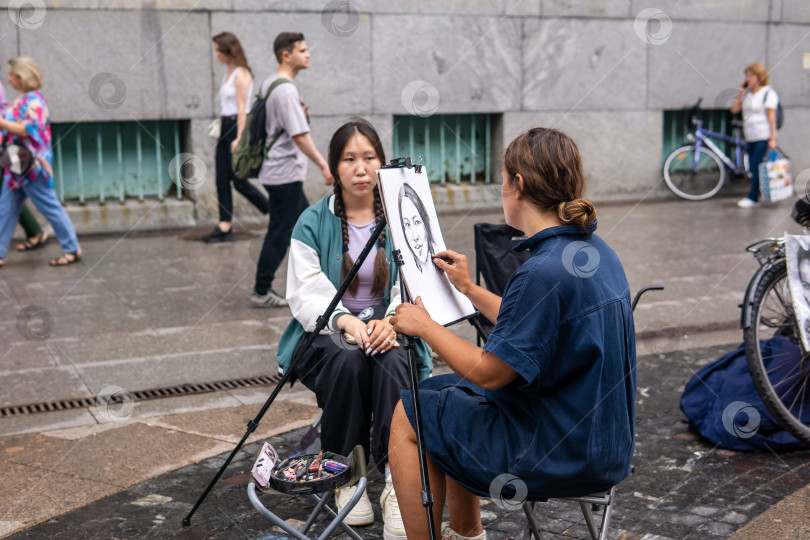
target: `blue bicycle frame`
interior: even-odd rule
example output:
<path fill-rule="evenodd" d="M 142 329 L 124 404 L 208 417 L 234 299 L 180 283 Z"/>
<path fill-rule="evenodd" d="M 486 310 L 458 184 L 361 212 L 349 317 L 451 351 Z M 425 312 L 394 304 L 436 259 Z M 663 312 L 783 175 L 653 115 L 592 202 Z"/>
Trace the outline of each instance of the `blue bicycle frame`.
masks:
<path fill-rule="evenodd" d="M 701 146 L 704 144 L 715 153 L 714 154 L 722 160 L 730 170 L 735 171 L 740 170 L 744 168 L 744 147 L 746 143 L 743 139 L 726 135 L 721 133 L 715 132 L 702 128 L 702 122 L 694 117 L 691 122 L 697 127 L 695 135 L 688 134 L 687 138 L 690 142 L 694 142 L 696 147 L 694 156 L 693 170 L 697 171 Z M 731 161 L 728 157 L 725 152 L 721 151 L 715 143 L 707 137 L 712 137 L 735 145 L 735 153 L 736 163 Z"/>

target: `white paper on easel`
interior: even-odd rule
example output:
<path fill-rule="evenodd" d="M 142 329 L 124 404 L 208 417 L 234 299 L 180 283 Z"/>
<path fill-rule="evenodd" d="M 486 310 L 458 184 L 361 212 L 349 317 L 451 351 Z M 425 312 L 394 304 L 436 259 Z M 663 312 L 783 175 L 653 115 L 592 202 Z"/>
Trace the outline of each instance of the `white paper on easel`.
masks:
<path fill-rule="evenodd" d="M 400 268 L 401 276 L 413 300 L 419 296 L 433 320 L 447 326 L 473 315 L 476 311 L 469 299 L 455 289 L 444 272 L 438 269 L 432 261 L 433 255 L 446 249 L 430 190 L 430 185 L 424 168 L 419 174 L 412 168 L 378 169 L 378 178 L 389 229 L 395 249 L 400 250 L 404 263 Z"/>
<path fill-rule="evenodd" d="M 795 316 L 804 352 L 810 351 L 810 236 L 798 236 L 784 233 L 787 271 L 787 279 L 790 292 L 790 298 Z"/>

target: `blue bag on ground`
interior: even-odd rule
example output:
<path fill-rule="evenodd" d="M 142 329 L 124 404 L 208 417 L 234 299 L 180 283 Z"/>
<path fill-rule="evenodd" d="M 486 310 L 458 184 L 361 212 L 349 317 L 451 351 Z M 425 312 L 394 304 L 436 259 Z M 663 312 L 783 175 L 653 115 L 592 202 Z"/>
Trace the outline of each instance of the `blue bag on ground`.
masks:
<path fill-rule="evenodd" d="M 810 447 L 782 428 L 766 407 L 756 389 L 748 367 L 743 345 L 736 350 L 705 366 L 695 374 L 685 387 L 680 401 L 680 405 L 692 428 L 710 441 L 728 449 L 740 451 L 793 451 Z M 778 336 L 760 343 L 765 358 L 779 358 L 783 377 L 787 379 L 801 362 L 801 349 L 788 339 Z M 785 362 L 785 358 L 795 358 L 795 362 Z"/>

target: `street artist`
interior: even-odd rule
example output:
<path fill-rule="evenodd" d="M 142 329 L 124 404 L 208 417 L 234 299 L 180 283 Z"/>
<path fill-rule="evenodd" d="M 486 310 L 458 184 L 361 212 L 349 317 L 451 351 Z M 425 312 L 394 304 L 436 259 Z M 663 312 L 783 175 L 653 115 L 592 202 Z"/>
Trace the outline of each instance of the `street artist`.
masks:
<path fill-rule="evenodd" d="M 633 319 L 627 279 L 615 253 L 597 234 L 595 208 L 583 197 L 585 182 L 579 150 L 569 137 L 554 129 L 534 128 L 513 140 L 504 156 L 502 202 L 506 222 L 529 236 L 515 249 L 530 250 L 531 257 L 513 274 L 501 298 L 472 283 L 466 257 L 450 250 L 436 253 L 433 261 L 496 327 L 482 350 L 431 320 L 418 297 L 415 304 L 400 304 L 391 323 L 396 332 L 421 337 L 455 372 L 421 381 L 419 392 L 437 537 L 445 539 L 487 538 L 481 523 L 479 501 L 505 472 L 516 477 L 506 498 L 518 498 L 517 484 L 524 483 L 530 498 L 583 495 L 613 486 L 629 475 L 634 446 L 634 399 L 636 383 L 636 356 Z M 407 538 L 428 538 L 427 522 L 421 502 L 421 477 L 413 472 L 419 465 L 411 395 L 407 390 L 394 411 L 388 453 Z M 449 505 L 450 523 L 440 524 L 445 499 Z"/>

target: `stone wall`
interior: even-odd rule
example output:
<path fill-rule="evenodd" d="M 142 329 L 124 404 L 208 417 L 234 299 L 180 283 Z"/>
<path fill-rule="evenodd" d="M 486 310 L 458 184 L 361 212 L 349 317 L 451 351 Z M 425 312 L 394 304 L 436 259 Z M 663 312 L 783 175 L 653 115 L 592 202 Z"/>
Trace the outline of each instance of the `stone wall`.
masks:
<path fill-rule="evenodd" d="M 661 182 L 662 110 L 686 108 L 702 97 L 706 107 L 727 107 L 748 63 L 759 61 L 769 67 L 786 111 L 786 126 L 780 133 L 780 144 L 792 157 L 796 177 L 810 177 L 810 157 L 803 149 L 810 136 L 810 65 L 810 4 L 803 0 L 539 0 L 355 1 L 297 0 L 35 0 L 20 14 L 15 9 L 22 1 L 0 2 L 10 16 L 0 18 L 0 43 L 6 56 L 31 55 L 40 65 L 54 122 L 150 119 L 190 119 L 190 152 L 205 159 L 209 177 L 197 191 L 196 218 L 200 223 L 216 220 L 213 142 L 205 136 L 205 126 L 218 112 L 218 89 L 223 71 L 213 55 L 210 36 L 227 29 L 239 35 L 257 78 L 270 75 L 277 66 L 272 50 L 273 39 L 282 29 L 303 31 L 312 54 L 310 69 L 301 73 L 297 81 L 311 110 L 313 136 L 322 153 L 334 128 L 351 115 L 367 116 L 378 126 L 390 152 L 393 115 L 404 114 L 426 95 L 404 92 L 415 81 L 427 82 L 438 102 L 429 104 L 436 113 L 503 113 L 503 126 L 495 146 L 502 147 L 523 129 L 535 125 L 558 126 L 573 135 L 581 147 L 590 183 L 589 195 L 596 200 L 669 197 Z M 312 200 L 327 192 L 316 169 L 310 167 L 306 190 Z M 237 214 L 257 217 L 242 198 L 236 195 Z"/>

